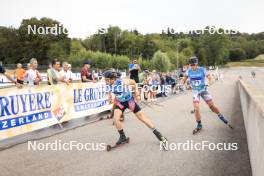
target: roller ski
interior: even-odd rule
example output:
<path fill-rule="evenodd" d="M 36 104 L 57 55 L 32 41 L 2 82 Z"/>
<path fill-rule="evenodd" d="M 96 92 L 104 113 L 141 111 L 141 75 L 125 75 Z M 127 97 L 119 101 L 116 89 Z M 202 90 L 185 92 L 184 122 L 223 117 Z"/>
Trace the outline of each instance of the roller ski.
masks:
<path fill-rule="evenodd" d="M 106 116 L 107 117 L 103 116 L 98 119 L 98 121 L 104 120 L 111 119 L 113 118 L 113 117 L 112 113 L 113 115 L 112 111 L 111 114 Z"/>
<path fill-rule="evenodd" d="M 197 125 L 195 129 L 193 131 L 193 135 L 194 135 L 202 130 L 202 124 L 201 123 L 197 123 Z"/>
<path fill-rule="evenodd" d="M 124 145 L 125 144 L 129 143 L 129 136 L 128 139 L 125 135 L 121 135 L 119 139 L 116 143 L 115 145 L 107 145 L 107 151 L 109 151 L 113 149 Z"/>
<path fill-rule="evenodd" d="M 229 122 L 225 119 L 223 115 L 219 115 L 219 119 L 231 129 L 234 129 L 234 127 L 228 123 Z"/>

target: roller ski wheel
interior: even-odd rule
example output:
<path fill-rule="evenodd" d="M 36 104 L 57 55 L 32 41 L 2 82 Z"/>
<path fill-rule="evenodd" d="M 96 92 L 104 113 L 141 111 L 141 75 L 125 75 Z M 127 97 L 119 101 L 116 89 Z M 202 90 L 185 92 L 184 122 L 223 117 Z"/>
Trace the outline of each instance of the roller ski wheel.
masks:
<path fill-rule="evenodd" d="M 107 119 L 112 119 L 114 117 L 114 113 L 112 111 L 110 115 L 107 115 Z"/>
<path fill-rule="evenodd" d="M 165 151 L 169 150 L 167 149 L 167 145 L 168 141 L 167 138 L 163 137 L 162 136 L 162 140 L 160 142 L 164 151 Z"/>
<path fill-rule="evenodd" d="M 227 124 L 230 129 L 234 130 L 234 127 L 232 125 L 228 124 Z"/>
<path fill-rule="evenodd" d="M 111 119 L 112 118 L 109 114 L 108 116 L 107 114 L 106 119 Z"/>
<path fill-rule="evenodd" d="M 120 144 L 108 145 L 107 145 L 106 149 L 108 152 L 111 151 L 111 150 L 116 148 L 119 147 L 123 146 L 125 144 L 129 143 L 130 139 L 128 138 L 130 137 L 126 138 L 126 140 Z"/>

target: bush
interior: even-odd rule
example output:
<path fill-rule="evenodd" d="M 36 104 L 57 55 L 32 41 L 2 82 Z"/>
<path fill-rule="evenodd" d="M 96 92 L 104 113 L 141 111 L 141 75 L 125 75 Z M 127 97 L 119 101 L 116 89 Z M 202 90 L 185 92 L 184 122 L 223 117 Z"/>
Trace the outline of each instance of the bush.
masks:
<path fill-rule="evenodd" d="M 114 56 L 110 54 L 99 52 L 100 51 L 95 52 L 91 51 L 82 50 L 77 53 L 73 54 L 71 53 L 67 60 L 71 63 L 76 67 L 81 67 L 84 61 L 88 59 L 90 59 L 92 62 L 92 67 L 94 68 L 98 68 L 102 69 L 109 68 L 123 69 L 127 69 L 130 62 L 129 58 L 126 56 Z"/>
<path fill-rule="evenodd" d="M 170 70 L 171 66 L 171 63 L 167 54 L 160 51 L 158 51 L 154 53 L 153 60 L 152 58 L 154 68 L 160 71 L 165 72 L 169 70 Z"/>
<path fill-rule="evenodd" d="M 246 52 L 241 48 L 234 48 L 236 49 L 232 49 L 230 50 L 229 59 L 232 61 L 236 61 L 244 59 L 246 59 Z"/>

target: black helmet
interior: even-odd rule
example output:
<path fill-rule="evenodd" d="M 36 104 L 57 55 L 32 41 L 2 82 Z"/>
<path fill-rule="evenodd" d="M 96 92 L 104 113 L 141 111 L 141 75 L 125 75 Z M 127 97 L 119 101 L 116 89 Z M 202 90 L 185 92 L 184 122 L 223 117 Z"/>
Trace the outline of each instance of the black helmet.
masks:
<path fill-rule="evenodd" d="M 121 75 L 121 74 L 112 69 L 108 69 L 110 70 L 106 70 L 103 74 L 104 77 L 107 78 L 111 79 L 120 77 Z"/>
<path fill-rule="evenodd" d="M 196 56 L 192 56 L 191 58 L 190 56 L 189 63 L 190 65 L 194 64 L 198 64 L 198 58 Z"/>

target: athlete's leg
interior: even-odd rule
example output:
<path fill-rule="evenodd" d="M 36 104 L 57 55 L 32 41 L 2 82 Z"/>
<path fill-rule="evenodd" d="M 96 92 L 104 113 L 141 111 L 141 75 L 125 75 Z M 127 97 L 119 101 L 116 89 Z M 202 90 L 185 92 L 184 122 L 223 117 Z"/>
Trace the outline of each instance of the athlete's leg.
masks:
<path fill-rule="evenodd" d="M 154 128 L 154 126 L 152 122 L 151 122 L 149 118 L 148 119 L 142 111 L 140 111 L 135 114 L 138 119 L 142 122 L 148 127 L 150 128 Z"/>
<path fill-rule="evenodd" d="M 221 121 L 225 123 L 226 124 L 228 124 L 228 122 L 225 118 L 220 112 L 219 110 L 214 104 L 212 100 L 211 100 L 207 102 L 208 105 L 211 110 L 216 114 L 217 114 L 217 115 Z"/>
<path fill-rule="evenodd" d="M 210 108 L 212 112 L 216 113 L 217 115 L 221 113 L 220 112 L 219 110 L 215 105 L 213 101 L 214 100 L 210 100 L 206 102 L 209 107 Z"/>
<path fill-rule="evenodd" d="M 211 110 L 213 112 L 217 114 L 217 115 L 221 113 L 220 112 L 219 110 L 215 105 L 212 99 L 212 97 L 207 90 L 205 92 L 204 90 L 201 94 L 201 96 L 203 99 L 207 104 Z"/>
<path fill-rule="evenodd" d="M 143 113 L 141 109 L 138 105 L 136 102 L 133 110 L 131 109 L 139 120 L 145 124 L 148 128 L 150 128 L 155 135 L 158 139 L 158 140 L 162 142 L 163 147 L 167 144 L 165 144 L 167 140 L 165 137 L 162 136 L 162 135 L 154 126 L 150 119 L 146 117 L 144 113 Z"/>
<path fill-rule="evenodd" d="M 200 111 L 199 102 L 195 101 L 197 102 L 193 102 L 194 112 L 196 121 L 199 122 L 197 121 L 201 121 L 201 116 Z"/>
<path fill-rule="evenodd" d="M 166 143 L 167 139 L 163 136 L 162 135 L 154 126 L 150 119 L 146 117 L 144 113 L 142 111 L 138 111 L 140 112 L 135 113 L 136 117 L 148 127 L 150 128 L 159 141 L 161 141 L 164 148 L 166 145 Z"/>
<path fill-rule="evenodd" d="M 199 104 L 200 100 L 200 93 L 198 92 L 193 92 L 193 102 L 194 112 L 195 118 L 197 123 L 195 128 L 193 132 L 194 135 L 197 131 L 198 131 L 202 129 L 201 117 Z"/>
<path fill-rule="evenodd" d="M 201 96 L 199 92 L 193 92 L 193 106 L 194 110 L 195 118 L 197 122 L 201 121 L 201 117 L 199 105 L 200 100 L 200 96 Z"/>
<path fill-rule="evenodd" d="M 119 109 L 115 109 L 114 112 L 114 118 L 115 128 L 116 126 L 117 130 L 121 130 L 122 128 L 122 126 L 120 120 L 122 113 L 123 112 Z"/>
<path fill-rule="evenodd" d="M 120 120 L 122 114 L 122 110 L 117 106 L 115 110 L 114 111 L 114 122 L 116 129 L 117 129 L 120 136 L 117 142 L 115 143 L 118 145 L 123 143 L 126 142 L 126 137 L 124 132 L 122 128 L 122 126 Z"/>
<path fill-rule="evenodd" d="M 226 124 L 228 124 L 228 122 L 225 117 L 221 114 L 218 108 L 219 107 L 216 107 L 212 99 L 212 97 L 209 93 L 208 91 L 204 91 L 202 94 L 202 97 L 208 105 L 212 112 L 214 112 L 218 116 L 220 120 Z M 233 127 L 229 125 L 231 129 Z"/>

